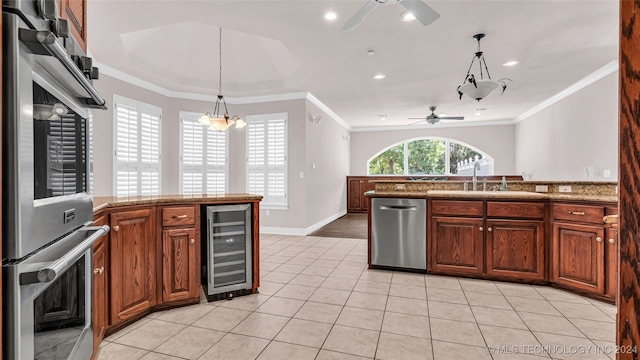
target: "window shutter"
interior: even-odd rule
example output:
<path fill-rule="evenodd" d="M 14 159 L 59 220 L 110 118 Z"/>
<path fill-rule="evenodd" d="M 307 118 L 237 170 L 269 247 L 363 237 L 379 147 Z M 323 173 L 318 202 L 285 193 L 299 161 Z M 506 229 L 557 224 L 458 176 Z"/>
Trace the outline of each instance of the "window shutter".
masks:
<path fill-rule="evenodd" d="M 161 109 L 157 107 L 119 97 L 114 96 L 115 112 L 114 111 L 116 129 L 115 134 L 116 148 L 115 159 L 116 174 L 115 183 L 115 196 L 159 195 L 160 191 L 161 129 Z"/>
<path fill-rule="evenodd" d="M 76 193 L 76 173 L 75 169 L 77 156 L 86 156 L 86 154 L 76 154 L 76 115 L 73 114 L 60 115 L 60 120 L 49 121 L 50 131 L 50 135 L 48 139 L 48 147 L 60 147 L 62 154 L 62 159 L 56 159 L 56 163 L 61 163 L 62 167 L 52 172 L 48 180 L 48 188 L 50 188 L 53 196 L 58 196 Z M 86 133 L 85 122 L 81 122 L 80 132 L 80 136 L 84 139 Z M 80 162 L 80 166 L 86 166 L 86 163 Z M 51 151 L 52 155 L 60 151 Z M 84 185 L 84 176 L 83 183 L 79 185 Z"/>
<path fill-rule="evenodd" d="M 287 207 L 287 113 L 275 114 L 247 116 L 247 192 L 263 195 L 263 206 L 282 209 Z"/>
<path fill-rule="evenodd" d="M 227 133 L 214 131 L 196 121 L 203 114 L 181 112 L 181 193 L 186 194 L 221 193 L 227 192 Z"/>

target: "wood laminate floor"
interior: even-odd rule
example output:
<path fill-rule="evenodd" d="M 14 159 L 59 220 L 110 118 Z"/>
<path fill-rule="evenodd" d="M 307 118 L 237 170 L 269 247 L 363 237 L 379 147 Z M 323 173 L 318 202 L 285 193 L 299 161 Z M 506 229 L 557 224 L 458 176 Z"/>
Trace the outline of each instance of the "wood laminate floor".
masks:
<path fill-rule="evenodd" d="M 362 239 L 367 239 L 367 214 L 353 213 L 349 213 L 326 225 L 308 236 L 323 237 L 343 238 Z"/>

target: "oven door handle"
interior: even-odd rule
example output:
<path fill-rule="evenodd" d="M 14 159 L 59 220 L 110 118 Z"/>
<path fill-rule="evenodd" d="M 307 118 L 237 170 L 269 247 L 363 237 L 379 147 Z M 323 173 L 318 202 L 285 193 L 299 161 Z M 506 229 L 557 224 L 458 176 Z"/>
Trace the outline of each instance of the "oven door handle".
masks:
<path fill-rule="evenodd" d="M 20 29 L 20 38 L 23 42 L 40 45 L 50 54 L 59 60 L 61 63 L 76 80 L 89 94 L 94 104 L 85 104 L 88 106 L 105 110 L 108 110 L 108 104 L 86 78 L 82 71 L 81 71 L 67 54 L 63 47 L 59 43 L 55 41 L 55 35 L 49 31 L 40 31 L 28 29 Z"/>
<path fill-rule="evenodd" d="M 38 271 L 36 276 L 38 281 L 42 283 L 50 282 L 54 280 L 58 274 L 62 272 L 65 268 L 88 249 L 100 238 L 109 232 L 110 229 L 108 225 L 102 226 L 88 226 L 83 229 L 92 233 L 88 237 L 61 258 L 49 264 L 44 268 Z"/>

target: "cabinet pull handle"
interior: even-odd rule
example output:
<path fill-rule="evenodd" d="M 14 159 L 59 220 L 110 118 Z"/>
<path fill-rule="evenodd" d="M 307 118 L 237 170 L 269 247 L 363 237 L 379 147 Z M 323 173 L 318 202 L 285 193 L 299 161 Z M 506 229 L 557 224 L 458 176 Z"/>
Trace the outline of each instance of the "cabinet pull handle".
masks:
<path fill-rule="evenodd" d="M 189 243 L 190 241 L 190 244 L 194 244 L 195 242 L 195 240 L 194 239 L 190 239 Z"/>
<path fill-rule="evenodd" d="M 479 231 L 483 231 L 483 227 L 479 227 Z"/>
<path fill-rule="evenodd" d="M 173 217 L 179 219 L 187 218 L 187 215 L 185 214 L 181 215 L 176 215 L 178 216 L 174 215 Z"/>
<path fill-rule="evenodd" d="M 117 232 L 118 230 L 119 232 L 120 228 L 117 224 L 116 226 L 113 226 L 113 230 Z"/>
<path fill-rule="evenodd" d="M 104 271 L 104 267 L 99 267 L 101 268 L 94 268 L 94 271 L 93 269 L 94 274 L 102 274 Z"/>
<path fill-rule="evenodd" d="M 491 232 L 492 230 L 492 228 L 490 227 L 486 229 L 488 230 L 486 231 Z"/>
<path fill-rule="evenodd" d="M 587 214 L 583 211 L 569 211 L 569 214 L 575 215 L 579 215 L 583 216 Z"/>
<path fill-rule="evenodd" d="M 616 241 L 612 238 L 608 239 L 608 241 L 610 244 L 614 244 L 615 242 Z"/>
<path fill-rule="evenodd" d="M 596 242 L 601 242 L 602 240 L 602 238 L 600 237 L 596 237 Z"/>

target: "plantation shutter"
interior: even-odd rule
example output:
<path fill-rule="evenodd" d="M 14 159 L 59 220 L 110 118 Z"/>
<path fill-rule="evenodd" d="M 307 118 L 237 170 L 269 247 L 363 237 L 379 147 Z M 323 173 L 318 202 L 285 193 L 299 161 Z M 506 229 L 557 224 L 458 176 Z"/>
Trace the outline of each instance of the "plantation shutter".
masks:
<path fill-rule="evenodd" d="M 187 194 L 227 193 L 227 175 L 228 171 L 227 150 L 227 132 L 220 132 L 212 130 L 196 121 L 203 114 L 181 112 L 181 193 Z"/>
<path fill-rule="evenodd" d="M 86 122 L 81 120 L 74 114 L 65 114 L 59 116 L 61 120 L 55 120 L 49 121 L 50 135 L 47 140 L 50 150 L 49 154 L 61 154 L 61 158 L 53 162 L 60 164 L 60 168 L 51 167 L 50 176 L 47 180 L 53 196 L 59 196 L 67 194 L 74 194 L 81 189 L 85 189 L 85 179 L 82 175 L 80 180 L 76 177 L 78 173 L 85 175 L 84 171 L 78 172 L 75 167 L 86 166 L 86 154 L 76 152 L 79 150 L 76 146 L 76 136 L 80 136 L 80 141 L 84 143 L 86 135 Z M 82 182 L 79 184 L 75 183 L 78 179 Z M 79 134 L 75 133 L 79 130 Z M 59 149 L 52 149 L 56 147 Z"/>
<path fill-rule="evenodd" d="M 160 165 L 161 109 L 154 106 L 119 97 L 114 95 L 115 112 L 115 159 L 116 177 L 115 182 L 115 196 L 159 195 L 160 191 Z"/>
<path fill-rule="evenodd" d="M 262 195 L 263 199 L 262 205 L 277 209 L 287 209 L 287 113 L 273 114 L 247 116 L 247 192 Z"/>

